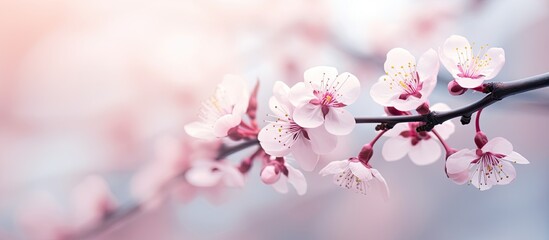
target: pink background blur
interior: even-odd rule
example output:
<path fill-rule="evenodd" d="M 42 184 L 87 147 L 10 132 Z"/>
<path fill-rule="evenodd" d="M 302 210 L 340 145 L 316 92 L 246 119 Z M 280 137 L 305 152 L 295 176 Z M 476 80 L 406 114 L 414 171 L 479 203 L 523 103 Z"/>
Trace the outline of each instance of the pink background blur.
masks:
<path fill-rule="evenodd" d="M 0 0 L 0 239 L 27 239 L 14 218 L 35 191 L 50 191 L 61 204 L 67 203 L 69 191 L 90 173 L 99 174 L 105 178 L 119 203 L 132 202 L 129 188 L 131 176 L 152 158 L 154 142 L 162 136 L 183 136 L 183 125 L 195 118 L 201 101 L 209 96 L 226 73 L 243 74 L 251 83 L 260 78 L 259 116 L 264 116 L 273 81 L 281 80 L 291 84 L 302 80 L 302 72 L 311 66 L 328 65 L 353 73 L 361 80 L 363 94 L 350 110 L 356 116 L 380 116 L 383 112 L 368 95 L 369 87 L 382 74 L 386 51 L 394 47 L 405 47 L 417 56 L 429 48 L 437 49 L 450 34 L 463 35 L 476 42 L 505 48 L 507 61 L 496 81 L 507 81 L 549 71 L 549 4 L 546 0 L 396 1 L 242 1 L 220 0 L 192 1 L 158 0 L 154 1 L 106 0 Z M 515 150 L 530 160 L 531 164 L 517 167 L 517 179 L 510 185 L 480 192 L 472 187 L 456 185 L 446 178 L 442 160 L 425 167 L 414 166 L 408 158 L 392 163 L 385 162 L 377 151 L 373 160 L 390 185 L 392 196 L 389 202 L 344 191 L 314 172 L 306 174 L 309 185 L 308 193 L 301 197 L 292 192 L 282 196 L 260 182 L 258 168 L 251 171 L 244 189 L 231 191 L 225 203 L 215 206 L 200 196 L 186 205 L 174 199 L 101 235 L 99 239 L 448 239 L 549 239 L 549 167 L 547 142 L 549 114 L 549 91 L 545 89 L 509 98 L 484 111 L 482 125 L 489 137 L 503 136 L 514 144 Z M 358 125 L 352 135 L 342 138 L 337 151 L 323 159 L 322 166 L 329 161 L 349 157 L 374 136 L 373 125 Z M 431 103 L 444 102 L 456 108 L 481 98 L 482 94 L 470 93 L 460 97 L 449 96 L 445 90 L 449 75 L 442 67 L 438 86 L 431 98 Z M 473 147 L 473 126 L 458 126 L 448 143 L 457 148 Z"/>

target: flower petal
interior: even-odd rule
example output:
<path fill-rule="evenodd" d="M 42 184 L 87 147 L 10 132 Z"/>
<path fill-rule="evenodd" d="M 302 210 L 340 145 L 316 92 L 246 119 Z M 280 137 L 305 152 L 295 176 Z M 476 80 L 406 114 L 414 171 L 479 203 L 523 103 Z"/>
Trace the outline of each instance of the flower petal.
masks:
<path fill-rule="evenodd" d="M 213 134 L 217 137 L 223 137 L 227 136 L 230 129 L 235 127 L 239 125 L 241 121 L 241 116 L 239 115 L 227 114 L 218 119 L 215 123 L 213 127 Z"/>
<path fill-rule="evenodd" d="M 496 137 L 487 142 L 482 148 L 483 153 L 489 152 L 495 154 L 501 154 L 506 156 L 511 154 L 513 151 L 513 147 L 511 143 L 507 140 L 504 138 L 500 137 Z"/>
<path fill-rule="evenodd" d="M 352 74 L 346 72 L 336 77 L 334 88 L 337 89 L 337 101 L 342 103 L 346 105 L 349 105 L 355 102 L 359 96 L 361 91 L 360 83 L 356 76 Z"/>
<path fill-rule="evenodd" d="M 508 155 L 503 158 L 505 160 L 510 161 L 514 163 L 521 164 L 529 164 L 529 161 L 520 154 L 516 152 L 513 151 L 512 153 Z"/>
<path fill-rule="evenodd" d="M 409 150 L 408 154 L 413 163 L 417 165 L 422 166 L 434 163 L 440 158 L 441 154 L 441 150 L 434 138 L 431 138 L 427 140 L 421 140 L 414 146 Z"/>
<path fill-rule="evenodd" d="M 471 177 L 471 184 L 481 191 L 483 191 L 487 190 L 491 188 L 493 184 L 492 181 L 485 181 L 484 178 L 486 176 L 480 176 L 478 171 L 473 172 L 473 173 Z"/>
<path fill-rule="evenodd" d="M 514 167 L 511 163 L 504 161 L 500 161 L 500 165 L 502 166 L 499 170 L 499 168 L 494 169 L 494 171 L 498 171 L 498 170 L 502 171 L 500 173 L 496 172 L 493 172 L 495 173 L 491 175 L 495 177 L 500 177 L 494 182 L 498 185 L 504 185 L 508 184 L 513 181 L 516 177 L 516 171 Z"/>
<path fill-rule="evenodd" d="M 484 80 L 489 80 L 493 78 L 499 73 L 505 62 L 505 53 L 503 49 L 501 48 L 490 48 L 486 53 L 485 60 L 487 57 L 489 62 L 486 67 L 481 70 L 480 74 L 484 75 Z"/>
<path fill-rule="evenodd" d="M 226 100 L 230 102 L 231 105 L 234 104 L 233 114 L 240 115 L 244 113 L 247 109 L 250 97 L 249 94 L 246 81 L 241 76 L 228 74 L 224 76 L 223 80 L 219 86 L 225 91 Z"/>
<path fill-rule="evenodd" d="M 276 81 L 273 86 L 273 96 L 279 99 L 280 100 L 286 99 L 287 101 L 289 94 L 290 96 L 290 87 L 283 82 L 281 81 Z"/>
<path fill-rule="evenodd" d="M 292 105 L 278 99 L 278 98 L 274 96 L 269 99 L 269 106 L 271 110 L 277 117 L 281 118 L 286 119 L 290 118 L 293 112 L 293 107 L 289 107 Z"/>
<path fill-rule="evenodd" d="M 382 149 L 382 155 L 385 160 L 389 161 L 393 161 L 398 160 L 402 158 L 409 152 L 412 147 L 411 143 L 409 138 L 407 138 L 400 136 L 396 136 L 388 139 L 385 142 Z"/>
<path fill-rule="evenodd" d="M 219 183 L 221 179 L 223 174 L 217 172 L 213 172 L 211 166 L 206 164 L 201 164 L 192 167 L 186 172 L 185 177 L 186 181 L 192 185 L 199 187 L 210 187 L 214 186 Z"/>
<path fill-rule="evenodd" d="M 418 107 L 426 101 L 427 95 L 422 95 L 422 97 L 421 98 L 417 98 L 412 96 L 407 99 L 396 99 L 392 100 L 392 106 L 394 106 L 397 110 L 404 111 L 409 111 L 417 109 Z"/>
<path fill-rule="evenodd" d="M 374 83 L 370 89 L 370 95 L 375 102 L 383 106 L 391 106 L 393 100 L 398 98 L 400 96 L 400 92 L 393 90 L 387 81 L 391 81 L 389 80 L 390 78 L 386 75 L 384 75 L 380 77 L 380 79 L 375 83 Z M 388 79 L 386 80 L 383 79 Z"/>
<path fill-rule="evenodd" d="M 207 140 L 211 140 L 216 139 L 216 135 L 214 135 L 212 126 L 204 123 L 200 121 L 196 121 L 185 125 L 184 128 L 185 132 L 189 135 L 193 137 Z"/>
<path fill-rule="evenodd" d="M 455 77 L 455 80 L 461 87 L 466 88 L 474 88 L 480 86 L 484 82 L 485 78 L 483 77 L 475 78 L 477 79 L 469 78 Z"/>
<path fill-rule="evenodd" d="M 302 195 L 306 193 L 307 189 L 307 183 L 305 177 L 302 172 L 287 164 L 285 164 L 286 169 L 287 167 L 288 173 L 288 182 L 294 186 L 298 195 Z"/>
<path fill-rule="evenodd" d="M 342 135 L 346 135 L 352 132 L 356 124 L 355 119 L 351 113 L 344 109 L 340 108 L 330 108 L 325 118 L 325 127 L 328 132 L 332 134 L 341 136 Z"/>
<path fill-rule="evenodd" d="M 349 165 L 350 162 L 347 160 L 342 160 L 340 161 L 333 161 L 328 164 L 322 169 L 318 173 L 322 176 L 324 176 L 332 174 L 337 174 L 341 173 L 347 169 Z"/>
<path fill-rule="evenodd" d="M 409 125 L 408 123 L 398 123 L 391 129 L 386 132 L 383 136 L 389 137 L 393 137 L 398 136 L 403 132 L 409 130 L 410 130 Z"/>
<path fill-rule="evenodd" d="M 325 66 L 318 66 L 307 69 L 304 73 L 304 83 L 309 86 L 316 90 L 320 90 L 322 85 L 329 81 L 334 81 L 337 77 L 338 73 L 336 68 Z"/>
<path fill-rule="evenodd" d="M 315 128 L 321 126 L 324 121 L 324 117 L 320 105 L 316 105 L 307 103 L 303 105 L 299 106 L 294 110 L 293 117 L 294 121 L 300 126 L 306 128 Z"/>
<path fill-rule="evenodd" d="M 469 180 L 469 173 L 468 169 L 465 170 L 461 172 L 455 173 L 452 174 L 448 173 L 448 177 L 457 184 L 461 185 L 465 183 Z"/>
<path fill-rule="evenodd" d="M 316 99 L 316 97 L 313 92 L 315 90 L 310 87 L 306 86 L 304 82 L 300 82 L 296 84 L 290 89 L 290 95 L 289 93 L 288 98 L 292 105 L 297 106 L 305 104 L 308 104 L 312 99 Z"/>
<path fill-rule="evenodd" d="M 387 57 L 384 66 L 385 71 L 389 76 L 393 76 L 394 74 L 398 74 L 399 70 L 400 72 L 402 68 L 408 68 L 409 64 L 413 66 L 413 65 L 417 64 L 416 63 L 415 57 L 408 51 L 402 48 L 393 48 L 387 53 Z"/>
<path fill-rule="evenodd" d="M 258 135 L 258 139 L 263 150 L 270 155 L 278 157 L 283 157 L 290 153 L 291 149 L 291 146 L 287 146 L 279 140 L 281 139 L 285 139 L 285 133 L 281 138 L 281 134 L 277 131 L 281 127 L 280 124 L 273 123 L 269 123 L 269 124 L 262 128 Z"/>
<path fill-rule="evenodd" d="M 373 176 L 378 182 L 378 190 L 381 191 L 382 197 L 383 195 L 384 200 L 388 200 L 390 196 L 390 192 L 386 181 L 379 171 L 377 169 L 373 169 L 372 167 L 371 171 Z"/>
<path fill-rule="evenodd" d="M 281 176 L 279 180 L 271 185 L 277 192 L 284 194 L 288 192 L 288 185 L 287 187 L 288 178 L 285 176 Z"/>
<path fill-rule="evenodd" d="M 349 168 L 353 174 L 354 175 L 360 179 L 364 181 L 371 180 L 373 176 L 371 170 L 369 169 L 360 162 L 356 161 L 358 162 L 350 162 L 349 164 Z"/>
<path fill-rule="evenodd" d="M 468 169 L 472 161 L 478 158 L 478 157 L 475 150 L 465 149 L 463 149 L 449 156 L 446 162 L 446 169 L 449 175 L 450 174 L 455 174 L 463 172 L 463 171 Z"/>
<path fill-rule="evenodd" d="M 307 132 L 310 139 L 311 146 L 313 151 L 318 154 L 325 154 L 329 153 L 333 151 L 337 145 L 338 140 L 337 136 L 329 133 L 324 127 L 321 126 L 316 128 L 306 129 Z"/>
<path fill-rule="evenodd" d="M 437 81 L 437 77 L 439 70 L 439 59 L 438 55 L 435 50 L 430 49 L 424 53 L 419 60 L 417 66 L 417 70 L 420 80 L 423 84 L 422 88 L 419 92 L 422 94 L 422 98 L 427 98 L 432 92 L 436 85 Z"/>
<path fill-rule="evenodd" d="M 223 173 L 224 173 L 223 177 L 223 181 L 226 186 L 231 187 L 243 187 L 245 184 L 244 177 L 242 173 L 235 167 L 231 165 L 225 165 L 222 169 Z"/>
<path fill-rule="evenodd" d="M 456 78 L 459 72 L 458 65 L 460 62 L 460 54 L 462 51 L 464 55 L 466 50 L 470 57 L 470 48 L 471 46 L 466 38 L 458 35 L 452 35 L 444 42 L 440 51 L 440 59 L 443 64 L 450 73 Z"/>
<path fill-rule="evenodd" d="M 306 140 L 302 138 L 298 138 L 300 139 L 297 139 L 293 146 L 292 153 L 294 157 L 298 163 L 300 167 L 301 168 L 306 171 L 310 171 L 314 170 L 314 169 L 317 164 L 319 159 L 319 155 L 312 151 L 311 152 L 311 147 L 310 143 Z"/>

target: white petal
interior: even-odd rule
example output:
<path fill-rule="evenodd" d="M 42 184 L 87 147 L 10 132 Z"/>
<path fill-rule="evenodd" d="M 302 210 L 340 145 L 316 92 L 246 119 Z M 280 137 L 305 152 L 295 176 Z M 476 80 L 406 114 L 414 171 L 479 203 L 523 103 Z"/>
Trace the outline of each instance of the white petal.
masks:
<path fill-rule="evenodd" d="M 193 137 L 207 140 L 211 140 L 216 139 L 216 137 L 213 132 L 213 127 L 204 123 L 199 121 L 195 121 L 185 125 L 184 128 L 185 132 L 189 135 Z"/>
<path fill-rule="evenodd" d="M 489 62 L 488 66 L 487 66 L 481 70 L 480 74 L 485 75 L 484 80 L 489 80 L 493 78 L 499 73 L 505 62 L 505 53 L 503 49 L 501 48 L 491 48 L 486 52 L 487 56 L 484 59 L 489 61 Z"/>
<path fill-rule="evenodd" d="M 244 178 L 243 174 L 235 167 L 230 165 L 225 165 L 222 169 L 223 173 L 224 173 L 223 177 L 223 181 L 226 186 L 231 187 L 242 187 L 245 185 Z"/>
<path fill-rule="evenodd" d="M 478 171 L 474 171 L 471 177 L 471 184 L 481 191 L 484 191 L 490 189 L 492 186 L 493 185 L 491 181 L 485 181 L 484 176 L 479 176 L 479 172 Z"/>
<path fill-rule="evenodd" d="M 230 129 L 235 127 L 239 125 L 241 122 L 241 117 L 242 116 L 238 115 L 227 114 L 218 119 L 215 123 L 213 127 L 213 134 L 217 137 L 223 137 L 227 136 Z"/>
<path fill-rule="evenodd" d="M 347 160 L 342 160 L 340 161 L 333 161 L 328 164 L 322 169 L 318 173 L 322 176 L 324 176 L 332 174 L 337 174 L 341 173 L 347 169 L 349 165 L 350 162 Z"/>
<path fill-rule="evenodd" d="M 332 81 L 336 79 L 338 73 L 336 68 L 324 66 L 318 66 L 310 68 L 304 72 L 304 83 L 312 87 L 312 88 L 317 90 L 321 88 L 320 86 L 324 84 L 328 81 Z"/>
<path fill-rule="evenodd" d="M 271 110 L 277 117 L 281 118 L 286 119 L 290 118 L 293 112 L 293 107 L 288 107 L 290 106 L 286 103 L 285 103 L 274 96 L 269 99 L 269 106 Z"/>
<path fill-rule="evenodd" d="M 407 68 L 409 64 L 412 65 L 412 66 L 416 64 L 415 57 L 408 51 L 404 49 L 400 48 L 392 48 L 387 54 L 387 58 L 384 64 L 384 68 L 387 73 L 391 76 L 392 76 L 400 71 L 402 71 L 400 67 Z"/>
<path fill-rule="evenodd" d="M 285 175 L 281 176 L 279 180 L 271 185 L 277 192 L 282 193 L 284 194 L 288 192 L 288 188 L 287 184 L 288 180 Z"/>
<path fill-rule="evenodd" d="M 498 179 L 494 182 L 499 185 L 504 185 L 508 184 L 513 181 L 516 177 L 516 171 L 514 167 L 511 163 L 504 161 L 500 161 L 500 166 L 501 164 L 502 168 L 496 168 L 492 171 L 497 171 L 491 176 L 494 177 L 498 177 Z M 500 172 L 496 172 L 500 170 L 502 171 Z"/>
<path fill-rule="evenodd" d="M 402 132 L 410 130 L 409 125 L 408 123 L 398 123 L 391 129 L 386 132 L 383 136 L 390 137 L 392 137 L 399 136 Z"/>
<path fill-rule="evenodd" d="M 290 89 L 290 93 L 288 97 L 289 101 L 295 106 L 303 105 L 304 104 L 308 104 L 312 99 L 316 99 L 317 97 L 313 94 L 314 89 L 305 85 L 303 82 L 300 82 L 296 84 Z"/>
<path fill-rule="evenodd" d="M 298 170 L 287 164 L 285 164 L 285 165 L 288 170 L 288 182 L 294 186 L 298 195 L 302 195 L 306 193 L 307 189 L 307 183 L 305 177 L 302 172 Z"/>
<path fill-rule="evenodd" d="M 258 139 L 262 148 L 270 155 L 280 157 L 285 156 L 291 152 L 291 146 L 283 145 L 291 142 L 286 143 L 286 140 L 284 143 L 280 142 L 279 143 L 280 139 L 285 139 L 287 134 L 284 132 L 277 132 L 280 125 L 270 123 L 261 129 L 258 135 Z"/>
<path fill-rule="evenodd" d="M 310 139 L 311 146 L 313 151 L 318 154 L 325 154 L 329 153 L 333 151 L 337 145 L 338 140 L 337 136 L 333 135 L 326 131 L 325 127 L 321 126 L 319 127 L 310 129 L 306 129 L 307 132 Z"/>
<path fill-rule="evenodd" d="M 388 139 L 385 142 L 382 149 L 382 156 L 388 161 L 393 161 L 398 160 L 402 158 L 409 152 L 412 147 L 411 143 L 409 138 L 407 138 L 400 136 L 396 136 Z"/>
<path fill-rule="evenodd" d="M 346 105 L 349 105 L 355 102 L 359 96 L 361 91 L 360 84 L 359 80 L 352 74 L 345 72 L 337 77 L 335 87 L 337 89 L 337 93 L 336 97 L 337 101 L 342 103 Z"/>
<path fill-rule="evenodd" d="M 234 105 L 233 113 L 237 115 L 243 114 L 247 109 L 249 101 L 249 94 L 246 82 L 241 76 L 228 74 L 224 76 L 223 80 L 220 86 L 225 90 L 226 98 L 230 102 L 231 106 L 233 103 Z"/>
<path fill-rule="evenodd" d="M 465 170 L 461 172 L 455 173 L 452 174 L 448 173 L 448 177 L 457 184 L 461 185 L 465 183 L 469 180 L 469 173 L 468 169 Z"/>
<path fill-rule="evenodd" d="M 467 78 L 455 77 L 455 80 L 461 87 L 466 88 L 475 88 L 479 86 L 484 82 L 485 78 L 484 77 L 476 78 L 478 79 Z"/>
<path fill-rule="evenodd" d="M 468 169 L 472 161 L 478 158 L 478 157 L 475 150 L 463 149 L 449 156 L 446 162 L 446 168 L 448 173 L 451 174 L 456 174 L 464 171 L 464 170 Z"/>
<path fill-rule="evenodd" d="M 380 79 L 371 87 L 370 91 L 370 95 L 375 102 L 383 106 L 391 106 L 393 100 L 398 98 L 400 96 L 401 92 L 392 89 L 390 85 L 389 86 L 390 78 L 386 75 L 384 75 L 380 77 Z M 385 81 L 383 80 L 386 79 Z"/>
<path fill-rule="evenodd" d="M 420 80 L 423 84 L 422 88 L 419 92 L 422 94 L 422 98 L 427 98 L 432 92 L 436 85 L 437 81 L 437 77 L 439 70 L 439 59 L 437 53 L 433 49 L 429 49 L 429 50 L 425 52 L 419 60 L 417 66 L 417 70 Z"/>
<path fill-rule="evenodd" d="M 520 154 L 516 152 L 513 151 L 513 152 L 505 157 L 504 158 L 505 160 L 510 161 L 514 163 L 521 164 L 529 164 L 529 161 Z"/>
<path fill-rule="evenodd" d="M 294 157 L 298 163 L 300 167 L 301 168 L 306 171 L 310 171 L 314 170 L 314 169 L 317 164 L 319 159 L 319 155 L 312 151 L 311 152 L 311 147 L 310 143 L 307 140 L 300 138 L 294 143 L 294 145 L 292 148 L 292 153 Z"/>
<path fill-rule="evenodd" d="M 431 164 L 435 162 L 440 158 L 441 154 L 441 150 L 437 143 L 435 139 L 432 138 L 428 140 L 421 140 L 414 146 L 410 150 L 408 154 L 413 163 L 420 166 Z"/>
<path fill-rule="evenodd" d="M 371 170 L 369 169 L 360 162 L 350 162 L 349 164 L 349 168 L 353 174 L 354 175 L 358 177 L 360 179 L 365 181 L 367 180 L 371 180 L 373 176 Z"/>
<path fill-rule="evenodd" d="M 505 138 L 499 137 L 495 137 L 489 141 L 481 148 L 484 153 L 488 152 L 496 154 L 501 154 L 506 156 L 511 154 L 513 151 L 513 147 L 511 143 L 507 140 Z"/>
<path fill-rule="evenodd" d="M 377 181 L 379 182 L 379 186 L 378 187 L 381 192 L 382 195 L 385 200 L 388 200 L 390 196 L 390 192 L 386 181 L 379 171 L 375 169 L 371 169 L 372 173 L 372 174 Z"/>
<path fill-rule="evenodd" d="M 351 113 L 344 109 L 340 108 L 330 108 L 325 118 L 325 127 L 328 132 L 332 134 L 341 136 L 342 135 L 346 135 L 352 132 L 356 124 L 355 119 Z"/>
<path fill-rule="evenodd" d="M 459 70 L 457 66 L 459 62 L 461 51 L 464 55 L 468 53 L 470 57 L 470 45 L 467 39 L 464 37 L 456 35 L 452 35 L 445 41 L 441 49 L 440 54 L 440 59 L 443 64 L 455 78 L 458 72 L 459 74 Z"/>
<path fill-rule="evenodd" d="M 307 128 L 315 128 L 321 125 L 324 121 L 324 117 L 322 111 L 321 106 L 307 103 L 303 105 L 299 106 L 295 109 L 293 114 L 293 118 L 296 123 L 302 127 Z"/>
<path fill-rule="evenodd" d="M 218 172 L 213 172 L 211 167 L 207 165 L 199 165 L 191 167 L 186 173 L 185 178 L 189 184 L 199 187 L 210 187 L 214 186 L 219 183 L 222 177 L 222 174 Z"/>
<path fill-rule="evenodd" d="M 273 96 L 279 99 L 288 99 L 290 92 L 290 87 L 283 82 L 281 81 L 276 81 L 273 86 Z"/>

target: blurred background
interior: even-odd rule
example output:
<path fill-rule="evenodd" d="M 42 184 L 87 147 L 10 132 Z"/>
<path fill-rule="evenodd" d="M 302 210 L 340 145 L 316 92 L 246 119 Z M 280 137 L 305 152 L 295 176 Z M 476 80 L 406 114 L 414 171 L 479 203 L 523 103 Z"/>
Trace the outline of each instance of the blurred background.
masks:
<path fill-rule="evenodd" d="M 356 116 L 379 116 L 384 112 L 369 96 L 369 88 L 383 72 L 386 51 L 401 46 L 418 56 L 430 48 L 437 49 L 450 34 L 460 34 L 477 43 L 503 47 L 506 52 L 506 64 L 495 81 L 506 81 L 549 72 L 549 4 L 546 0 L 364 1 L 243 1 L 221 0 L 189 1 L 161 0 L 152 1 L 108 0 L 0 0 L 0 239 L 28 239 L 32 234 L 21 225 L 21 211 L 40 208 L 35 196 L 45 192 L 57 203 L 60 212 L 67 212 L 71 190 L 91 174 L 103 176 L 119 206 L 132 202 L 131 180 L 135 173 L 153 160 L 156 140 L 168 136 L 185 140 L 183 126 L 196 118 L 201 101 L 210 96 L 225 73 L 245 75 L 251 85 L 260 78 L 259 115 L 264 117 L 273 82 L 279 80 L 291 84 L 301 81 L 304 70 L 315 65 L 329 65 L 354 74 L 361 80 L 363 95 L 349 109 Z M 549 168 L 546 125 L 549 120 L 549 91 L 544 89 L 509 98 L 483 111 L 482 126 L 489 139 L 500 135 L 511 141 L 517 151 L 530 160 L 531 164 L 517 166 L 517 178 L 512 184 L 482 192 L 470 186 L 458 186 L 446 178 L 442 158 L 433 165 L 417 167 L 407 158 L 389 164 L 381 158 L 381 144 L 377 145 L 373 163 L 387 178 L 392 195 L 388 203 L 374 196 L 362 196 L 339 188 L 315 172 L 305 173 L 310 188 L 304 197 L 291 192 L 283 196 L 261 182 L 257 167 L 250 172 L 245 188 L 229 190 L 223 202 L 214 204 L 199 196 L 187 202 L 171 199 L 99 235 L 97 239 L 452 239 L 549 239 Z M 341 138 L 336 152 L 323 158 L 318 170 L 328 162 L 354 156 L 374 135 L 373 125 L 358 125 L 352 135 Z M 449 96 L 445 87 L 451 76 L 441 67 L 438 86 L 431 98 L 431 103 L 444 102 L 454 109 L 481 98 L 483 94 L 470 92 L 460 97 Z M 458 126 L 449 143 L 456 148 L 473 148 L 474 126 Z M 43 217 L 36 223 L 46 225 L 52 219 Z M 231 159 L 237 164 L 240 154 Z"/>

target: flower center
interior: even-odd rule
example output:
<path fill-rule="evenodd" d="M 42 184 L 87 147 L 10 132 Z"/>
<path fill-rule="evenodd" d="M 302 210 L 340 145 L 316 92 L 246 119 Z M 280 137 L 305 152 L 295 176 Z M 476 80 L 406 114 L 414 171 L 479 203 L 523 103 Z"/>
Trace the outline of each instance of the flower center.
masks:
<path fill-rule="evenodd" d="M 466 46 L 462 48 L 455 48 L 456 53 L 458 58 L 458 62 L 457 66 L 460 72 L 461 73 L 456 74 L 460 77 L 465 78 L 477 79 L 485 76 L 479 73 L 485 68 L 489 66 L 493 59 L 486 53 L 487 51 L 488 44 L 481 46 L 479 51 L 475 55 L 472 46 Z"/>
<path fill-rule="evenodd" d="M 488 152 L 482 154 L 479 158 L 473 161 L 474 167 L 472 169 L 473 173 L 470 176 L 469 183 L 471 183 L 472 179 L 475 175 L 478 177 L 479 187 L 483 185 L 491 185 L 499 183 L 502 179 L 509 178 L 509 175 L 505 173 L 503 166 L 500 159 L 505 156 L 497 154 L 493 154 Z"/>
<path fill-rule="evenodd" d="M 409 123 L 409 130 L 404 131 L 400 133 L 400 135 L 406 138 L 410 138 L 410 139 L 412 146 L 414 146 L 418 144 L 421 140 L 427 140 L 431 138 L 431 136 L 426 132 L 417 132 L 416 129 L 417 128 L 419 124 L 417 123 Z"/>
<path fill-rule="evenodd" d="M 411 62 L 408 62 L 408 66 L 406 67 L 402 65 L 398 67 L 392 66 L 390 71 L 386 72 L 386 75 L 383 80 L 388 84 L 390 89 L 401 93 L 399 99 L 405 100 L 412 96 L 417 98 L 421 98 L 423 96 L 420 92 L 423 86 L 423 84 L 420 80 L 419 76 L 416 70 L 416 65 Z"/>

